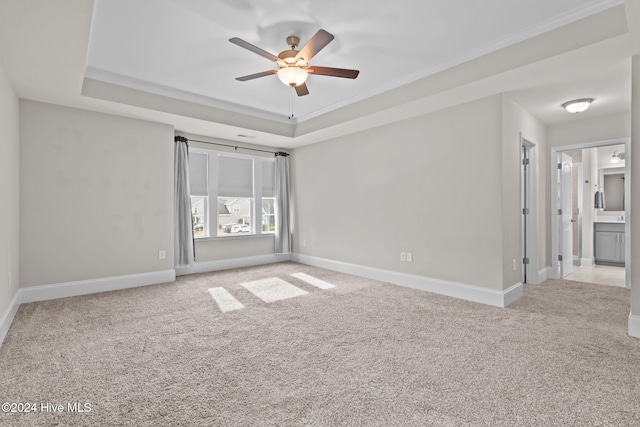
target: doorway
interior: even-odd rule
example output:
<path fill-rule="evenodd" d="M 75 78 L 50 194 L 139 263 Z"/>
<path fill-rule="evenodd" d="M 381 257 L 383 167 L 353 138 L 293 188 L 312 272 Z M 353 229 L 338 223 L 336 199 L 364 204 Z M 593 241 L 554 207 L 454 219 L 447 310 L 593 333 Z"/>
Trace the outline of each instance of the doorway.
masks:
<path fill-rule="evenodd" d="M 623 179 L 630 174 L 630 162 L 625 161 L 631 150 L 630 139 L 622 139 L 551 148 L 551 192 L 552 262 L 549 277 L 630 287 L 629 262 L 629 242 L 630 224 L 628 218 L 630 187 L 630 179 Z M 605 192 L 603 178 L 615 174 L 623 176 L 617 186 L 608 185 Z M 607 204 L 607 191 L 612 200 Z M 613 193 L 614 188 L 618 189 L 621 194 Z M 611 258 L 610 252 L 615 254 L 616 258 Z M 571 180 L 573 185 L 566 181 Z"/>

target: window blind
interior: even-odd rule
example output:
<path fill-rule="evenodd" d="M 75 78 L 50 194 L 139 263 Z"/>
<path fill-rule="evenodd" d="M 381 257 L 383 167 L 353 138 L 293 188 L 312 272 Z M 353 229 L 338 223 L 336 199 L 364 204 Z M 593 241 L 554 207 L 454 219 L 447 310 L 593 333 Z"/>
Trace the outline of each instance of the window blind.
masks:
<path fill-rule="evenodd" d="M 204 153 L 190 152 L 189 155 L 189 169 L 190 191 L 190 195 L 195 196 L 208 196 L 208 155 Z"/>
<path fill-rule="evenodd" d="M 253 197 L 253 159 L 248 159 L 219 155 L 218 188 L 218 196 L 225 197 Z"/>

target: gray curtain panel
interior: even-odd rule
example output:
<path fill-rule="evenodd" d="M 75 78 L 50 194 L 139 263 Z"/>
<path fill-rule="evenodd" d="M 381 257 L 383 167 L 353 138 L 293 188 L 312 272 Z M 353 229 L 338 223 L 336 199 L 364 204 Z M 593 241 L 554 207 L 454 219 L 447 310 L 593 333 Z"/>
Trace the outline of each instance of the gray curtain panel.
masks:
<path fill-rule="evenodd" d="M 175 189 L 175 210 L 174 214 L 175 222 L 175 267 L 186 266 L 190 266 L 194 263 L 193 230 L 191 212 L 191 206 L 189 188 L 188 144 L 186 138 L 182 137 L 175 137 L 174 169 Z"/>
<path fill-rule="evenodd" d="M 291 247 L 290 215 L 289 198 L 289 161 L 287 153 L 276 153 L 275 164 L 275 187 L 276 205 L 275 209 L 276 219 L 275 250 L 276 253 L 291 253 Z"/>

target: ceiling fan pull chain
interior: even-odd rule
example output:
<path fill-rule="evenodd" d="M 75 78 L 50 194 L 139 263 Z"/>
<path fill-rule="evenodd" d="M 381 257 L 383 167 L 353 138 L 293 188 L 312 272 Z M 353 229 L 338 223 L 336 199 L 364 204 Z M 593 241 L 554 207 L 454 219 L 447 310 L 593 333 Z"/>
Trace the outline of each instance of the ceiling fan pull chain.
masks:
<path fill-rule="evenodd" d="M 294 116 L 293 111 L 293 102 L 294 96 L 292 95 L 290 95 L 289 102 L 289 117 L 288 117 L 290 120 L 293 119 Z"/>

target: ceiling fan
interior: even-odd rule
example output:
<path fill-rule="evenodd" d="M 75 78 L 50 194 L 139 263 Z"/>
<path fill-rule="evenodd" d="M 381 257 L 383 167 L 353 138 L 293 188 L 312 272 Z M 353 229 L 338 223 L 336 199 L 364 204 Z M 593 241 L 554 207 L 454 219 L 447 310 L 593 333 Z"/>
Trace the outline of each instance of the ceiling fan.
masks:
<path fill-rule="evenodd" d="M 285 40 L 292 49 L 281 51 L 278 57 L 256 46 L 237 37 L 231 38 L 230 42 L 249 50 L 274 62 L 278 65 L 279 69 L 267 71 L 235 78 L 236 80 L 245 81 L 276 74 L 283 83 L 294 88 L 298 96 L 310 94 L 305 82 L 309 74 L 321 75 L 354 79 L 358 76 L 359 70 L 346 69 L 318 66 L 310 66 L 309 62 L 314 56 L 334 39 L 333 35 L 320 28 L 301 50 L 295 50 L 301 40 L 296 36 L 290 36 Z"/>

